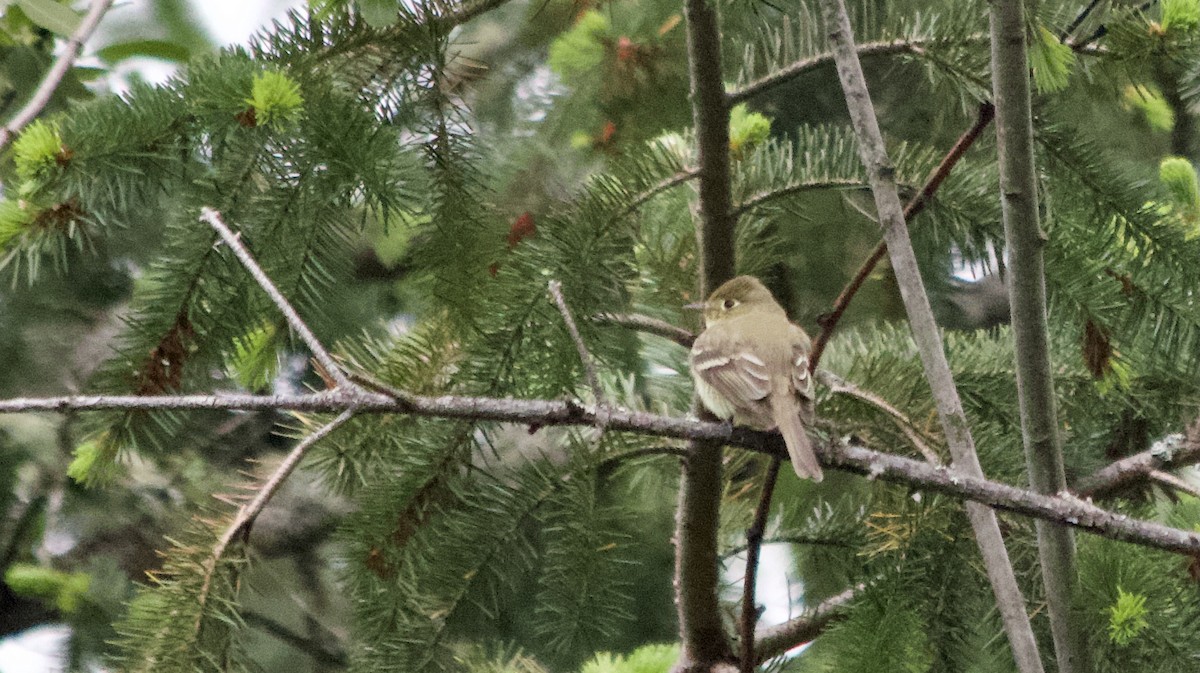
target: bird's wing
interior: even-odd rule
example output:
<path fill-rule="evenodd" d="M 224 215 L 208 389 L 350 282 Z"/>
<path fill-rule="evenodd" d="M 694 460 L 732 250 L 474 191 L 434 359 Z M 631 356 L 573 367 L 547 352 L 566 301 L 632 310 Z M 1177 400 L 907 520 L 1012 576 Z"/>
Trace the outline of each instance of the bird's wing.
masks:
<path fill-rule="evenodd" d="M 793 387 L 798 395 L 808 400 L 812 400 L 814 396 L 812 375 L 809 370 L 810 363 L 811 341 L 803 329 L 791 323 L 790 328 L 790 337 L 792 349 L 792 366 L 791 370 Z"/>
<path fill-rule="evenodd" d="M 691 351 L 691 366 L 696 375 L 712 387 L 724 398 L 737 406 L 745 406 L 745 403 L 765 399 L 771 389 L 770 378 L 766 363 L 752 352 L 746 345 L 722 337 L 710 328 L 697 339 Z"/>

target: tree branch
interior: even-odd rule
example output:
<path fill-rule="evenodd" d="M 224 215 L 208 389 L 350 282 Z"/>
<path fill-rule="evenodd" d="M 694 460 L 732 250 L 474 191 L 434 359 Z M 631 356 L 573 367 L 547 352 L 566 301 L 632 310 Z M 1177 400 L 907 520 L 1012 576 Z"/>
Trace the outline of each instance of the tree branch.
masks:
<path fill-rule="evenodd" d="M 44 109 L 79 55 L 81 48 L 94 31 L 105 14 L 113 3 L 113 0 L 92 0 L 89 9 L 72 35 L 68 38 L 60 54 L 46 74 L 30 99 L 0 130 L 0 150 L 8 145 L 14 136 L 37 117 Z"/>
<path fill-rule="evenodd" d="M 594 362 L 586 345 L 583 340 L 562 292 L 562 284 L 557 280 L 551 280 L 548 284 L 549 291 L 563 319 L 565 325 L 574 343 L 585 371 L 586 378 L 595 398 L 595 402 L 598 408 L 606 406 L 604 394 Z"/>
<path fill-rule="evenodd" d="M 759 558 L 772 498 L 782 462 L 779 456 L 771 459 L 761 487 L 760 499 L 757 505 L 752 523 L 746 534 L 747 542 L 740 628 L 740 639 L 742 647 L 740 666 L 741 673 L 754 673 L 757 662 L 754 652 L 755 648 L 755 628 L 759 615 L 756 599 L 756 583 Z"/>
<path fill-rule="evenodd" d="M 240 234 L 235 235 L 223 221 L 219 212 L 209 207 L 202 207 L 200 220 L 210 225 L 227 245 L 284 316 L 288 323 L 310 350 L 314 358 L 339 387 L 354 388 L 355 384 L 351 382 L 341 368 L 315 336 L 311 330 L 254 259 L 240 239 Z"/>
<path fill-rule="evenodd" d="M 1146 481 L 1154 471 L 1176 469 L 1200 462 L 1200 439 L 1189 439 L 1185 442 L 1183 434 L 1174 434 L 1165 438 L 1146 451 L 1114 462 L 1090 475 L 1077 480 L 1071 491 L 1082 498 L 1103 497 L 1132 484 Z M 661 320 L 640 314 L 616 314 L 607 313 L 597 315 L 593 319 L 599 322 L 614 324 L 664 337 L 685 348 L 690 348 L 696 337 L 691 332 Z M 853 386 L 858 390 L 863 390 L 826 370 L 818 369 L 814 374 L 825 386 L 835 389 L 839 386 Z M 1200 425 L 1189 428 L 1189 437 L 1200 437 Z M 886 246 L 881 245 L 879 249 L 886 252 Z M 861 391 L 867 395 L 871 395 L 870 391 Z"/>
<path fill-rule="evenodd" d="M 656 335 L 670 340 L 685 348 L 690 349 L 696 337 L 691 332 L 663 320 L 639 314 L 600 313 L 591 318 L 598 322 L 612 324 Z"/>
<path fill-rule="evenodd" d="M 837 538 L 814 536 L 799 534 L 801 535 L 784 535 L 769 537 L 763 537 L 761 545 L 776 544 L 788 544 L 833 547 L 847 549 L 852 549 L 856 546 L 844 538 Z M 744 544 L 726 550 L 721 557 L 727 559 L 748 550 L 748 545 Z"/>
<path fill-rule="evenodd" d="M 693 441 L 682 467 L 676 517 L 675 593 L 680 631 L 681 655 L 673 670 L 707 672 L 722 663 L 733 661 L 733 654 L 722 619 L 719 597 L 718 537 L 722 491 L 722 444 L 718 441 Z M 730 189 L 729 107 L 722 80 L 721 38 L 715 0 L 685 0 L 684 6 L 693 125 L 697 142 L 699 287 L 700 296 L 705 297 L 735 274 L 735 238 Z M 696 398 L 692 406 L 702 418 L 711 418 Z"/>
<path fill-rule="evenodd" d="M 339 647 L 329 647 L 293 631 L 281 623 L 260 613 L 251 611 L 243 611 L 241 616 L 248 626 L 257 627 L 297 650 L 309 655 L 315 662 L 325 667 L 344 668 L 348 666 L 348 655 Z"/>
<path fill-rule="evenodd" d="M 619 212 L 613 219 L 618 220 L 633 213 L 655 196 L 683 183 L 699 177 L 699 171 L 692 169 L 679 172 L 661 181 L 633 197 L 628 205 Z"/>
<path fill-rule="evenodd" d="M 1008 251 L 1008 286 L 1015 346 L 1016 381 L 1026 462 L 1031 489 L 1050 495 L 1066 488 L 1050 356 L 1043 249 L 1047 238 L 1039 223 L 1036 165 L 1034 160 L 1031 92 L 1026 37 L 1027 29 L 1022 0 L 994 0 L 990 3 L 991 53 L 999 162 L 1001 211 Z M 1075 546 L 1071 529 L 1039 520 L 1036 524 L 1041 571 L 1059 673 L 1089 673 L 1093 668 L 1084 632 L 1071 617 L 1072 596 L 1077 585 Z"/>
<path fill-rule="evenodd" d="M 407 394 L 402 401 L 385 395 L 366 395 L 342 390 L 300 395 L 197 395 L 175 396 L 75 396 L 0 401 L 0 413 L 119 409 L 154 410 L 275 410 L 357 414 L 376 413 L 517 423 L 537 427 L 560 426 L 599 426 L 599 416 L 572 401 L 449 396 L 431 397 Z M 958 470 L 865 448 L 838 445 L 822 447 L 818 453 L 823 466 L 851 472 L 914 489 L 925 489 L 1028 516 L 1064 523 L 1102 536 L 1183 554 L 1200 553 L 1200 535 L 1110 512 L 1068 493 L 1051 496 L 965 474 Z M 725 423 L 666 416 L 613 407 L 608 422 L 608 430 L 652 436 L 717 442 L 781 458 L 788 456 L 780 435 L 732 427 Z M 670 447 L 655 447 L 650 453 L 679 453 Z M 1192 445 L 1187 452 L 1200 452 Z"/>
<path fill-rule="evenodd" d="M 1148 478 L 1156 483 L 1167 488 L 1180 491 L 1194 497 L 1200 498 L 1200 489 L 1184 479 L 1172 473 L 1155 470 L 1148 472 Z"/>
<path fill-rule="evenodd" d="M 734 205 L 733 212 L 738 217 L 763 204 L 778 198 L 815 190 L 837 189 L 848 190 L 852 188 L 856 190 L 865 190 L 869 187 L 862 180 L 833 178 L 825 180 L 797 182 L 791 183 L 772 189 L 754 193 L 749 195 L 743 200 Z"/>
<path fill-rule="evenodd" d="M 863 591 L 865 585 L 858 585 L 842 592 L 822 602 L 804 614 L 782 624 L 759 630 L 754 640 L 757 664 L 783 654 L 788 650 L 814 639 L 818 636 L 832 623 L 845 616 L 845 609 L 853 599 Z"/>
<path fill-rule="evenodd" d="M 911 199 L 904 209 L 904 218 L 907 223 L 925 209 L 949 174 L 994 118 L 994 107 L 989 103 L 981 103 L 975 121 L 958 139 L 929 177 L 919 193 Z M 886 242 L 881 240 L 860 266 L 853 277 L 837 297 L 830 311 L 819 319 L 821 330 L 814 340 L 810 362 L 814 371 L 833 332 L 851 302 L 887 251 Z"/>
<path fill-rule="evenodd" d="M 847 106 L 859 143 L 859 152 L 871 182 L 877 211 L 885 230 L 884 236 L 914 337 L 954 462 L 954 473 L 982 480 L 982 473 L 970 431 L 917 264 L 894 179 L 894 169 L 890 162 L 854 43 L 849 18 L 842 0 L 822 0 L 821 4 Z M 1016 662 L 1023 673 L 1042 673 L 1043 669 L 1023 597 L 1006 550 L 995 513 L 978 505 L 968 504 L 966 508 L 997 602 Z"/>
<path fill-rule="evenodd" d="M 827 53 L 800 59 L 784 67 L 729 92 L 728 96 L 731 105 L 736 105 L 790 81 L 821 66 L 833 63 L 833 55 Z M 858 54 L 863 57 L 908 53 L 915 53 L 922 48 L 922 44 L 911 40 L 898 39 L 875 42 L 868 42 L 858 46 Z"/>
<path fill-rule="evenodd" d="M 1188 429 L 1186 439 L 1183 434 L 1172 434 L 1158 441 L 1148 450 L 1116 461 L 1092 474 L 1078 480 L 1072 490 L 1081 497 L 1099 497 L 1107 495 L 1131 484 L 1143 481 L 1154 471 L 1175 469 L 1200 462 L 1200 423 L 1195 423 Z"/>

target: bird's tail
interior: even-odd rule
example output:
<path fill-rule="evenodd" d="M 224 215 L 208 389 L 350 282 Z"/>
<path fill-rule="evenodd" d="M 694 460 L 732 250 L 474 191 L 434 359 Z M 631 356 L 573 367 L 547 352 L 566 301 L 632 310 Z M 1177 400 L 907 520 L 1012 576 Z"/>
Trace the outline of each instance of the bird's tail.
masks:
<path fill-rule="evenodd" d="M 793 468 L 799 477 L 812 479 L 815 483 L 823 480 L 823 473 L 801 419 L 800 409 L 796 399 L 791 395 L 775 393 L 770 396 L 772 416 L 786 444 Z"/>

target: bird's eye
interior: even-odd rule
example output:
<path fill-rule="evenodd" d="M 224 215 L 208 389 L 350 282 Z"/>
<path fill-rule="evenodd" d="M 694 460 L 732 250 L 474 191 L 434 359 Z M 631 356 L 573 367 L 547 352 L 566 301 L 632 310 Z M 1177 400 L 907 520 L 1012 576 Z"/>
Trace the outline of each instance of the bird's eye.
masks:
<path fill-rule="evenodd" d="M 723 303 L 723 307 L 727 310 L 732 309 L 737 303 L 737 301 L 732 299 L 726 299 Z"/>

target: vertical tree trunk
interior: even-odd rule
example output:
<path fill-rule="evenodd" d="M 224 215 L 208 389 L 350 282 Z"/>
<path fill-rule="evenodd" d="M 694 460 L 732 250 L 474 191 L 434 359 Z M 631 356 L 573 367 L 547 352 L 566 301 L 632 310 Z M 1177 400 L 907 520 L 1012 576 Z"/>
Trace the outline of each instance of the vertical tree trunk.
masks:
<path fill-rule="evenodd" d="M 718 442 L 692 442 L 683 465 L 676 519 L 676 561 L 675 588 L 682 652 L 676 671 L 707 671 L 726 666 L 732 669 L 733 653 L 721 617 L 719 599 L 718 535 L 722 489 L 722 445 Z M 698 243 L 700 274 L 699 292 L 702 298 L 734 275 L 735 266 L 734 231 L 731 209 L 729 151 L 729 108 L 722 79 L 719 23 L 715 7 L 707 0 L 686 0 L 685 7 L 694 127 L 698 145 L 699 199 Z M 693 408 L 705 418 L 704 409 L 697 403 Z"/>
<path fill-rule="evenodd" d="M 1022 0 L 993 0 L 991 6 L 991 42 L 993 87 L 999 155 L 1001 204 L 1008 256 L 1008 280 L 1016 354 L 1017 381 L 1024 447 L 1031 488 L 1050 495 L 1066 489 L 1050 363 L 1043 253 L 1045 234 L 1040 228 L 1034 158 L 1030 82 Z M 1064 526 L 1037 521 L 1038 546 L 1059 673 L 1086 673 L 1092 668 L 1086 644 L 1070 615 L 1073 589 L 1076 582 L 1075 551 L 1072 531 Z"/>

